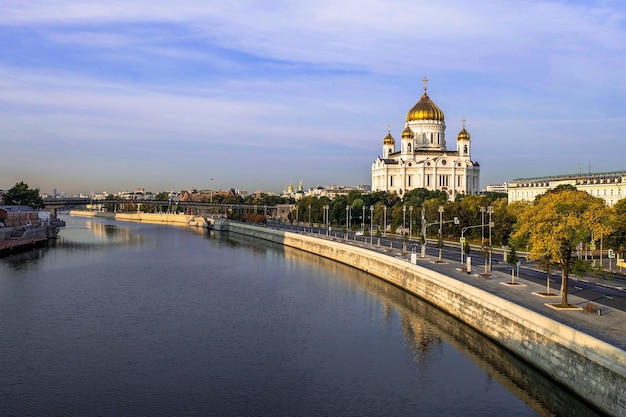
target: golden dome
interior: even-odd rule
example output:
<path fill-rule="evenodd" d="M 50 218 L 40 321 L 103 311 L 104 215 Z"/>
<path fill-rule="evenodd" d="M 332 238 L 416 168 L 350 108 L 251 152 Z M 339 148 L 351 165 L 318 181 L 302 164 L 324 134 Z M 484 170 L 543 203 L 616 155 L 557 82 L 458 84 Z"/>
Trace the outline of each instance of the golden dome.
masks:
<path fill-rule="evenodd" d="M 387 135 L 384 139 L 383 144 L 388 145 L 393 145 L 395 144 L 395 140 L 390 133 L 389 131 Z"/>
<path fill-rule="evenodd" d="M 402 133 L 402 138 L 408 138 L 410 139 L 414 137 L 414 134 L 411 129 L 407 126 Z"/>
<path fill-rule="evenodd" d="M 470 140 L 471 135 L 467 131 L 465 128 L 465 124 L 466 120 L 464 117 L 462 120 L 462 129 L 459 133 L 457 137 L 458 140 Z"/>
<path fill-rule="evenodd" d="M 406 121 L 425 120 L 429 120 L 444 121 L 444 114 L 442 110 L 431 100 L 425 90 L 424 93 L 420 100 L 409 111 L 406 116 Z"/>
<path fill-rule="evenodd" d="M 458 140 L 470 140 L 470 135 L 464 127 L 459 133 L 457 137 Z"/>

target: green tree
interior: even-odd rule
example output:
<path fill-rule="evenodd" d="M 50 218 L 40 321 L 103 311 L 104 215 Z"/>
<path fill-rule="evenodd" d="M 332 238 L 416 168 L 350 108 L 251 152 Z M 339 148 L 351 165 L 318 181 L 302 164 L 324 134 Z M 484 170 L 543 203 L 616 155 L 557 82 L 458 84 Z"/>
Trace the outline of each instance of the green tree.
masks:
<path fill-rule="evenodd" d="M 515 271 L 515 267 L 519 261 L 519 257 L 517 253 L 516 249 L 514 245 L 510 245 L 510 250 L 507 256 L 507 264 L 511 265 L 512 267 L 512 282 L 510 283 L 514 284 Z"/>
<path fill-rule="evenodd" d="M 39 194 L 39 189 L 30 189 L 28 185 L 22 181 L 15 184 L 5 195 L 3 200 L 6 205 L 19 205 L 28 206 L 36 209 L 44 207 L 44 203 L 42 198 Z"/>
<path fill-rule="evenodd" d="M 609 248 L 614 249 L 619 254 L 618 258 L 622 259 L 626 258 L 626 198 L 623 198 L 616 203 L 613 207 L 615 214 L 614 231 L 607 237 L 606 242 Z"/>
<path fill-rule="evenodd" d="M 611 222 L 612 213 L 602 199 L 594 197 L 583 191 L 564 187 L 563 189 L 553 190 L 537 197 L 519 216 L 515 231 L 512 236 L 516 245 L 527 243 L 529 247 L 529 255 L 532 260 L 538 260 L 545 256 L 549 261 L 560 265 L 562 271 L 561 298 L 561 307 L 568 307 L 567 294 L 569 273 L 575 262 L 573 255 L 579 242 L 584 241 L 591 233 L 595 236 L 607 235 L 612 231 Z"/>

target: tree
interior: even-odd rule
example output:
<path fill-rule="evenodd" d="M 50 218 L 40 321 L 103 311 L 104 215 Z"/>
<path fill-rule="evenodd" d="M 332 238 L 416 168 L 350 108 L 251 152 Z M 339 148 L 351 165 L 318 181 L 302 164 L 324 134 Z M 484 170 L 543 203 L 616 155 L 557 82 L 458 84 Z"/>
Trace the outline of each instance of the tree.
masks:
<path fill-rule="evenodd" d="M 615 224 L 613 232 L 607 237 L 606 242 L 610 248 L 614 249 L 619 254 L 618 258 L 625 259 L 626 249 L 626 197 L 616 202 L 613 208 L 615 211 Z"/>
<path fill-rule="evenodd" d="M 44 207 L 44 203 L 42 198 L 39 194 L 39 189 L 30 189 L 28 185 L 22 181 L 16 184 L 4 195 L 4 203 L 7 205 L 19 205 L 28 206 L 36 209 Z"/>
<path fill-rule="evenodd" d="M 511 284 L 515 284 L 514 278 L 515 276 L 515 266 L 518 264 L 519 260 L 515 246 L 511 245 L 510 247 L 510 251 L 507 256 L 506 263 L 512 266 L 512 279 Z"/>
<path fill-rule="evenodd" d="M 527 243 L 529 247 L 529 256 L 531 260 L 538 260 L 545 256 L 550 262 L 559 264 L 562 270 L 561 299 L 561 307 L 567 307 L 568 276 L 575 260 L 573 256 L 579 243 L 591 235 L 596 236 L 608 235 L 612 230 L 611 222 L 612 218 L 612 213 L 602 199 L 594 197 L 583 191 L 562 187 L 538 196 L 532 204 L 520 213 L 515 231 L 512 236 L 517 247 L 522 243 Z"/>

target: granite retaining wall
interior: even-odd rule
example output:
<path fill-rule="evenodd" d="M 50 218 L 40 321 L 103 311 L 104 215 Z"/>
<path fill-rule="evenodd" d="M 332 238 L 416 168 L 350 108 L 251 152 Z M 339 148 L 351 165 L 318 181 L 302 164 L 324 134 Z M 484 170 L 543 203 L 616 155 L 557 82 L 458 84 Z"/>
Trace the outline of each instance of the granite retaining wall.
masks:
<path fill-rule="evenodd" d="M 380 253 L 339 242 L 296 233 L 270 229 L 249 224 L 228 222 L 228 231 L 271 241 L 320 255 L 365 271 L 407 291 L 427 301 L 472 327 L 522 358 L 570 389 L 607 414 L 615 416 L 626 416 L 626 352 L 616 347 L 540 314 L 475 287 L 426 268 Z"/>

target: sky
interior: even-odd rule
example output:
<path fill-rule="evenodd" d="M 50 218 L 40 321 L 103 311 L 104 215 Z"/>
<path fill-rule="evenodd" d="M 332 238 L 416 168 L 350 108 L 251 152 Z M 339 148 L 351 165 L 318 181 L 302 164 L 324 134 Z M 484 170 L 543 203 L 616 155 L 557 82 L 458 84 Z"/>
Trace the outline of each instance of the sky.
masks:
<path fill-rule="evenodd" d="M 393 137 L 400 139 L 407 113 L 423 94 L 423 77 L 428 77 L 428 95 L 444 111 L 448 149 L 453 149 L 464 118 L 472 141 L 472 159 L 481 165 L 481 186 L 523 178 L 574 173 L 626 171 L 626 3 L 622 0 L 484 0 L 476 3 L 464 0 L 314 0 L 308 1 L 172 0 L 1 0 L 0 13 L 0 189 L 8 189 L 21 180 L 42 192 L 87 193 L 130 191 L 140 187 L 153 192 L 195 189 L 234 189 L 280 193 L 289 185 L 318 186 L 371 184 L 371 165 L 380 154 L 389 123 Z"/>

